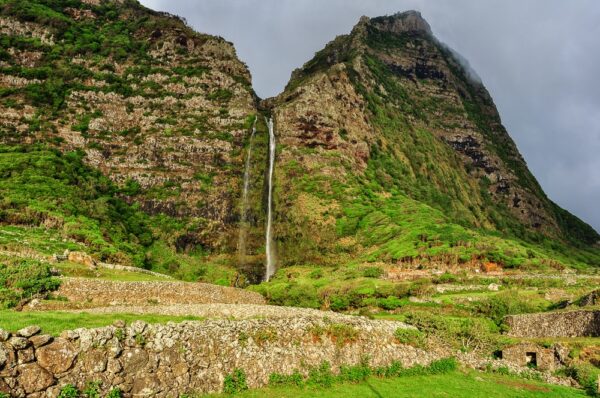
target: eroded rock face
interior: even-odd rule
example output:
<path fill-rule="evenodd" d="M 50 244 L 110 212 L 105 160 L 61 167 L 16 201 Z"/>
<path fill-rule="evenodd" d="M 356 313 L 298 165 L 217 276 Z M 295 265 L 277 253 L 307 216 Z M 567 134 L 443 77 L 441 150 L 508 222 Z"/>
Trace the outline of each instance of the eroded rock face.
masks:
<path fill-rule="evenodd" d="M 378 30 L 399 34 L 413 32 L 423 32 L 431 35 L 431 28 L 427 21 L 423 19 L 420 13 L 416 11 L 408 11 L 406 12 L 398 13 L 388 17 L 380 17 L 371 19 L 370 24 Z"/>

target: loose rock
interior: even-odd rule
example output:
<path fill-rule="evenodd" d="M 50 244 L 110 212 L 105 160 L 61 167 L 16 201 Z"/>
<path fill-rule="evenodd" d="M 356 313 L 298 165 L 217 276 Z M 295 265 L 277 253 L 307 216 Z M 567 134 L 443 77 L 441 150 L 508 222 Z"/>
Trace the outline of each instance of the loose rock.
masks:
<path fill-rule="evenodd" d="M 18 331 L 17 332 L 18 337 L 19 336 L 28 338 L 35 335 L 41 331 L 41 327 L 33 325 L 22 329 Z"/>
<path fill-rule="evenodd" d="M 29 340 L 33 345 L 36 349 L 37 348 L 41 347 L 47 344 L 53 340 L 53 337 L 49 335 L 38 335 L 36 336 L 32 336 Z"/>
<path fill-rule="evenodd" d="M 8 341 L 8 343 L 16 350 L 26 349 L 29 344 L 29 342 L 26 338 L 22 337 L 11 337 Z"/>

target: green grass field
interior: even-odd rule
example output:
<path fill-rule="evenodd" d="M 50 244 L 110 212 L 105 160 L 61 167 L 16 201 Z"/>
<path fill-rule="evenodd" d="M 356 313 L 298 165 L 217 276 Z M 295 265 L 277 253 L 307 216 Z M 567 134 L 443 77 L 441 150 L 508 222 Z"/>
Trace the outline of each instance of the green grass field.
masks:
<path fill-rule="evenodd" d="M 376 378 L 372 377 L 359 384 L 339 384 L 326 389 L 320 388 L 275 387 L 246 391 L 235 396 L 245 398 L 310 398 L 316 397 L 333 398 L 429 398 L 441 397 L 448 398 L 454 397 L 469 398 L 565 398 L 586 397 L 585 392 L 571 388 L 554 386 L 538 382 L 511 377 L 475 372 L 463 373 L 459 371 L 446 374 L 431 376 L 415 376 L 385 379 Z M 210 397 L 227 397 L 231 395 L 210 395 Z"/>
<path fill-rule="evenodd" d="M 40 312 L 19 312 L 12 310 L 0 310 L 0 328 L 10 331 L 15 331 L 30 325 L 36 325 L 42 328 L 43 333 L 58 335 L 63 331 L 78 328 L 92 328 L 110 325 L 117 319 L 123 320 L 128 323 L 138 320 L 142 320 L 151 323 L 165 323 L 169 321 L 178 322 L 186 320 L 202 320 L 203 318 L 191 316 L 173 316 L 145 314 L 104 314 L 72 313 L 56 311 Z"/>

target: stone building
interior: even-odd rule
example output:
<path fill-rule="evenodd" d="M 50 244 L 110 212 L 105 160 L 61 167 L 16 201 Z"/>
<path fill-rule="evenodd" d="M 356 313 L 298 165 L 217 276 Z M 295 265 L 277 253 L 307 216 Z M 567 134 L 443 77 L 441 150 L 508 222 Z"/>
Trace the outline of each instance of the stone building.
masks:
<path fill-rule="evenodd" d="M 502 359 L 511 362 L 520 366 L 527 366 L 539 369 L 540 370 L 547 370 L 551 371 L 556 369 L 560 364 L 554 348 L 545 348 L 535 343 L 523 342 L 524 343 L 515 344 L 507 347 L 502 350 Z"/>

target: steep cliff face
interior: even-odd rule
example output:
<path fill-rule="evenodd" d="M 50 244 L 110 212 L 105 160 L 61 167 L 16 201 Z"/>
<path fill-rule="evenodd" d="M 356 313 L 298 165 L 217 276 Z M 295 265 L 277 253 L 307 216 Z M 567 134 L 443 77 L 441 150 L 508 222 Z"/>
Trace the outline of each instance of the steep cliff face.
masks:
<path fill-rule="evenodd" d="M 226 247 L 236 227 L 236 207 L 243 161 L 242 148 L 256 111 L 254 94 L 248 69 L 237 57 L 233 45 L 218 37 L 196 33 L 179 18 L 146 9 L 134 1 L 93 0 L 27 1 L 0 2 L 0 95 L 0 139 L 4 145 L 14 145 L 42 143 L 65 151 L 82 150 L 85 154 L 85 162 L 110 177 L 117 186 L 123 187 L 120 195 L 131 203 L 138 203 L 147 214 L 173 217 L 183 221 L 173 239 L 183 249 L 201 246 L 210 249 Z"/>
<path fill-rule="evenodd" d="M 547 198 L 504 128 L 491 97 L 476 74 L 461 57 L 435 38 L 428 24 L 419 13 L 413 11 L 380 18 L 362 18 L 349 35 L 337 37 L 300 69 L 296 70 L 284 92 L 272 101 L 281 147 L 278 182 L 281 187 L 281 212 L 280 248 L 295 261 L 307 255 L 321 258 L 334 247 L 352 254 L 366 250 L 372 258 L 409 259 L 450 255 L 451 261 L 494 257 L 500 259 L 505 255 L 490 248 L 469 249 L 484 237 L 471 235 L 474 229 L 484 234 L 500 231 L 506 236 L 539 241 L 549 238 L 577 244 L 591 244 L 598 240 L 598 234 L 590 227 L 558 207 Z M 412 235 L 423 243 L 396 242 L 402 234 Z M 313 242 L 312 250 L 306 250 L 306 239 Z M 446 224 L 446 231 L 435 225 Z M 302 254 L 295 252 L 299 244 Z"/>
<path fill-rule="evenodd" d="M 428 24 L 416 11 L 360 21 L 350 34 L 338 37 L 295 73 L 283 93 L 258 105 L 247 67 L 237 58 L 233 45 L 218 37 L 196 33 L 180 18 L 146 9 L 134 0 L 0 0 L 0 194 L 0 246 L 11 249 L 27 247 L 49 254 L 66 248 L 90 252 L 100 260 L 141 265 L 187 278 L 198 278 L 224 265 L 229 271 L 206 280 L 230 281 L 235 265 L 256 282 L 263 272 L 268 136 L 264 116 L 274 116 L 277 139 L 274 234 L 279 264 L 335 264 L 378 260 L 417 264 L 496 261 L 506 265 L 591 264 L 599 259 L 587 246 L 599 240 L 597 232 L 548 200 L 502 125 L 492 100 L 477 76 L 458 55 L 435 39 Z M 244 220 L 240 220 L 242 181 L 249 146 L 253 146 L 248 172 L 248 199 Z M 239 224 L 243 229 L 245 253 L 235 255 Z M 581 248 L 574 256 L 570 251 L 574 245 Z"/>

